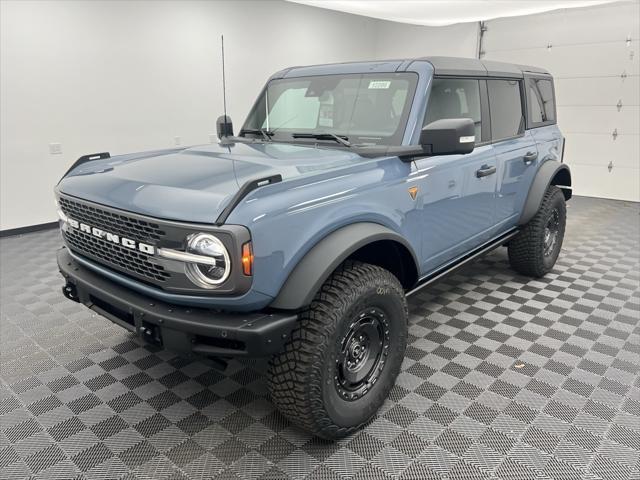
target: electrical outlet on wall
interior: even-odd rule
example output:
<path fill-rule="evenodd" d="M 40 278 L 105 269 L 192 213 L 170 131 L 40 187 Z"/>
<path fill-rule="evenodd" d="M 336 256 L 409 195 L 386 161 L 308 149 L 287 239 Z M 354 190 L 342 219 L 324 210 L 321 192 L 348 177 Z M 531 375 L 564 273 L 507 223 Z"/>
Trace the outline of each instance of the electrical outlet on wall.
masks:
<path fill-rule="evenodd" d="M 209 142 L 213 144 L 213 143 L 217 143 L 217 134 L 211 133 L 207 136 L 209 136 Z"/>
<path fill-rule="evenodd" d="M 181 144 L 181 137 L 179 136 L 175 136 L 174 138 L 174 142 L 176 146 L 180 146 Z"/>
<path fill-rule="evenodd" d="M 49 146 L 49 153 L 53 155 L 60 154 L 62 154 L 62 147 L 60 143 L 50 143 Z"/>

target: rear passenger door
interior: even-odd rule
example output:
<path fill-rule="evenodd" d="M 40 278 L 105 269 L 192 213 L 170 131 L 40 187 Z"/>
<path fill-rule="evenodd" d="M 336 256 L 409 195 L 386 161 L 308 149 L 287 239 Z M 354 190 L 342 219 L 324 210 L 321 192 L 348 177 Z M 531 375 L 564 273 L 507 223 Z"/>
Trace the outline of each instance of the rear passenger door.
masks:
<path fill-rule="evenodd" d="M 489 136 L 488 103 L 484 80 L 473 78 L 442 77 L 433 79 L 425 118 L 422 124 L 426 125 L 436 120 L 447 118 L 471 118 L 476 126 L 476 146 L 473 152 L 463 155 L 452 155 L 434 156 L 418 159 L 414 163 L 415 168 L 407 181 L 418 188 L 417 208 L 422 217 L 422 272 L 430 271 L 488 240 L 495 225 L 496 162 Z"/>
<path fill-rule="evenodd" d="M 536 172 L 539 161 L 536 143 L 530 131 L 526 130 L 525 119 L 523 79 L 487 79 L 487 85 L 491 122 L 491 135 L 493 147 L 497 162 L 496 215 L 496 224 L 495 233 L 499 233 L 517 224 L 521 212 L 531 183 Z"/>

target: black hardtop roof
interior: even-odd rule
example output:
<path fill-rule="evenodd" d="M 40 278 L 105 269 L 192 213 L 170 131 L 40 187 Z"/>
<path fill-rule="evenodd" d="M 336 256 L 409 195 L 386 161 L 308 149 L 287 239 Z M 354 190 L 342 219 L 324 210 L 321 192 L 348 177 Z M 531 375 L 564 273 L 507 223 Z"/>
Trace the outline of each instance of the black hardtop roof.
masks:
<path fill-rule="evenodd" d="M 434 68 L 436 75 L 463 75 L 486 76 L 513 77 L 522 77 L 524 73 L 549 74 L 547 70 L 538 67 L 521 65 L 495 61 L 458 57 L 431 56 L 413 59 L 430 62 Z"/>
<path fill-rule="evenodd" d="M 290 67 L 275 73 L 271 78 L 278 78 L 341 73 L 370 73 L 394 71 L 398 72 L 407 71 L 414 62 L 428 62 L 433 66 L 435 75 L 468 76 L 486 76 L 516 78 L 523 78 L 524 74 L 550 74 L 547 70 L 541 68 L 472 58 L 437 56 L 428 56 L 426 57 L 374 61 L 361 61 Z"/>

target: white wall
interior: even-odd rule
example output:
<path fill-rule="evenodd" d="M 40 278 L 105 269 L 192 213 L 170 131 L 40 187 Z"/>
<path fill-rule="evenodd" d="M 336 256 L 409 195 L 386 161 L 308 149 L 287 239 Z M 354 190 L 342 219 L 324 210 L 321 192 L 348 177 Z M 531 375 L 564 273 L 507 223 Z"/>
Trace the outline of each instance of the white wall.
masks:
<path fill-rule="evenodd" d="M 238 129 L 268 75 L 286 66 L 373 58 L 376 20 L 283 2 L 257 1 L 225 2 L 184 1 L 132 2 L 96 1 L 0 1 L 0 106 L 0 230 L 54 221 L 53 186 L 77 156 L 106 150 L 114 154 L 170 147 L 179 135 L 183 145 L 207 143 L 222 109 L 220 49 L 220 34 L 225 34 L 228 111 Z M 63 155 L 49 155 L 49 143 L 61 143 Z"/>
<path fill-rule="evenodd" d="M 580 195 L 640 201 L 640 21 L 640 4 L 637 0 L 598 7 L 564 10 L 551 13 L 489 21 L 484 39 L 485 58 L 546 67 L 555 77 L 559 125 L 566 137 L 565 159 L 572 169 L 574 192 Z M 619 112 L 616 105 L 620 99 L 623 105 Z M 612 134 L 615 129 L 619 133 L 615 141 Z M 628 36 L 632 39 L 628 46 L 626 41 Z M 611 161 L 611 172 L 607 167 Z"/>
<path fill-rule="evenodd" d="M 375 45 L 375 55 L 377 59 L 405 58 L 431 56 L 447 56 L 476 57 L 477 51 L 478 23 L 468 23 L 437 27 L 426 27 L 379 20 L 376 26 Z"/>

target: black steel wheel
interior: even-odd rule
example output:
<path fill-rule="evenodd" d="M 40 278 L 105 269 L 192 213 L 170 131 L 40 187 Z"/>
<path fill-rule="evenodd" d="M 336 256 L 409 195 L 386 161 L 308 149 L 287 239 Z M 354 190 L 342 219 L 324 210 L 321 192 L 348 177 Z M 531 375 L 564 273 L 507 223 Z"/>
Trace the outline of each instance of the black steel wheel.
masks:
<path fill-rule="evenodd" d="M 544 228 L 543 243 L 544 241 L 544 256 L 548 257 L 553 254 L 558 240 L 560 229 L 560 216 L 558 208 L 553 208 Z"/>
<path fill-rule="evenodd" d="M 326 281 L 307 310 L 301 314 L 300 321 L 283 350 L 271 359 L 269 374 L 269 388 L 273 402 L 285 416 L 298 425 L 325 439 L 338 439 L 355 431 L 371 420 L 386 398 L 400 370 L 406 346 L 408 310 L 402 286 L 393 274 L 377 266 L 349 261 L 342 266 Z"/>
<path fill-rule="evenodd" d="M 508 248 L 509 261 L 513 269 L 522 274 L 534 277 L 542 277 L 552 269 L 560 253 L 566 224 L 566 207 L 564 195 L 558 187 L 550 186 L 544 196 L 540 208 L 536 214 L 509 243 Z"/>
<path fill-rule="evenodd" d="M 389 343 L 389 328 L 385 312 L 378 308 L 367 308 L 356 315 L 341 343 L 342 347 L 339 357 L 336 362 L 336 373 L 334 379 L 335 386 L 342 398 L 348 401 L 358 400 L 370 390 L 378 379 L 383 369 L 388 355 Z"/>

